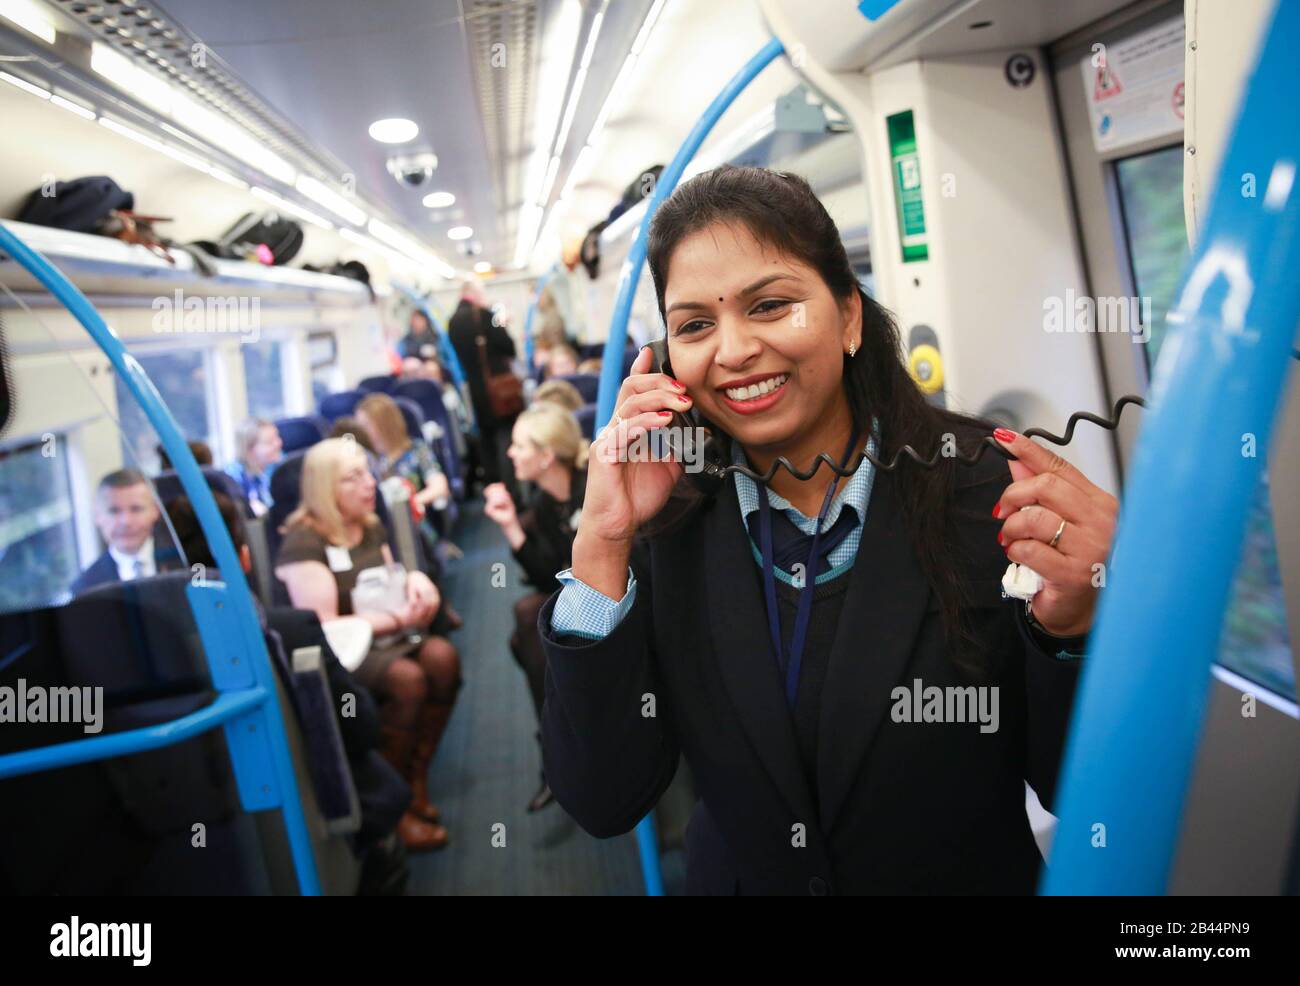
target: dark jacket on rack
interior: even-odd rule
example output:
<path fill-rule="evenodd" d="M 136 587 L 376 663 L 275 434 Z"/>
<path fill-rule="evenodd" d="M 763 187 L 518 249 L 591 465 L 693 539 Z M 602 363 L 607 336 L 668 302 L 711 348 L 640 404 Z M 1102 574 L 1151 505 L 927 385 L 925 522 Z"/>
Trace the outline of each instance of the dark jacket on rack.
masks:
<path fill-rule="evenodd" d="M 964 613 L 991 671 L 979 680 L 956 667 L 945 644 L 940 608 L 910 545 L 893 473 L 878 472 L 835 626 L 810 633 L 810 649 L 820 637 L 823 654 L 805 653 L 803 668 L 823 668 L 811 755 L 785 700 L 768 633 L 761 578 L 730 482 L 676 534 L 652 539 L 632 564 L 639 584 L 631 611 L 605 639 L 557 638 L 551 630 L 552 596 L 539 617 L 548 661 L 543 731 L 546 778 L 560 803 L 587 831 L 603 838 L 626 832 L 657 803 L 684 755 L 700 798 L 688 830 L 688 892 L 715 894 L 1032 894 L 1041 860 L 1026 815 L 1024 781 L 1050 806 L 1080 664 L 1051 655 L 1025 624 L 1022 603 L 1001 599 L 1000 580 L 1006 564 L 991 509 L 1012 478 L 1003 459 L 986 455 L 977 466 L 957 469 L 951 512 L 956 552 L 968 597 Z M 913 722 L 911 691 L 931 687 L 998 686 L 997 730 L 989 731 L 976 722 Z"/>

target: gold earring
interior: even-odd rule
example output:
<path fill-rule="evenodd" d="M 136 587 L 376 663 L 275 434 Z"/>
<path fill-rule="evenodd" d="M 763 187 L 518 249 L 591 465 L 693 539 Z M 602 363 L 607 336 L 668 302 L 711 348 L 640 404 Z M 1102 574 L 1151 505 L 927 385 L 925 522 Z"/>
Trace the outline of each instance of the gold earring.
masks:
<path fill-rule="evenodd" d="M 855 356 L 856 350 L 856 345 L 854 342 L 850 342 L 848 354 L 851 359 Z"/>

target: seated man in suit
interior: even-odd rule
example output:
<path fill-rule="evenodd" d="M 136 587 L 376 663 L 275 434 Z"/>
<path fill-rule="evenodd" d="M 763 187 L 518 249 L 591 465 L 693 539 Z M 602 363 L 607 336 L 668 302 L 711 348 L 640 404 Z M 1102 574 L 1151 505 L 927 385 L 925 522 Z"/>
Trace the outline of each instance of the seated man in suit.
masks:
<path fill-rule="evenodd" d="M 100 482 L 95 497 L 94 520 L 107 547 L 106 551 L 72 583 L 71 590 L 74 596 L 101 584 L 150 577 L 167 568 L 176 567 L 179 561 L 166 534 L 156 532 L 161 516 L 150 483 L 138 470 L 127 468 L 108 473 Z"/>

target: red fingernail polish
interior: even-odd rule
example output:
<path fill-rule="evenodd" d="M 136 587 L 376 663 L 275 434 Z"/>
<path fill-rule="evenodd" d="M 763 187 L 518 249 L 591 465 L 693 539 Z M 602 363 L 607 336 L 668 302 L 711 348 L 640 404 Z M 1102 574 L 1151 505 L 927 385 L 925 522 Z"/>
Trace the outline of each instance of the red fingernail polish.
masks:
<path fill-rule="evenodd" d="M 667 410 L 659 412 L 659 415 L 665 417 L 672 417 L 672 412 Z"/>
<path fill-rule="evenodd" d="M 1014 441 L 1018 437 L 1015 432 L 1004 428 L 996 428 L 993 434 L 995 438 L 1001 442 L 1005 443 Z"/>
<path fill-rule="evenodd" d="M 685 386 L 679 381 L 674 378 L 669 378 L 675 387 L 685 391 Z"/>
<path fill-rule="evenodd" d="M 997 536 L 997 539 L 999 544 L 1003 544 L 1003 536 L 1001 532 L 999 532 Z"/>
<path fill-rule="evenodd" d="M 996 502 L 992 511 L 992 517 L 1000 519 L 999 515 L 1000 505 Z"/>

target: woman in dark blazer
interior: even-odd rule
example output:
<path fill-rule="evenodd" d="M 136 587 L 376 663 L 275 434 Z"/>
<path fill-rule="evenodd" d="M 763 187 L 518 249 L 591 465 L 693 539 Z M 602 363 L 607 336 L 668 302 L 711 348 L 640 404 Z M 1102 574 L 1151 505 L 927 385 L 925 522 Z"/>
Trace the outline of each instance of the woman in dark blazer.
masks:
<path fill-rule="evenodd" d="M 1108 557 L 1118 504 L 1060 457 L 1004 428 L 993 433 L 1015 462 L 990 450 L 971 467 L 951 455 L 974 453 L 993 426 L 930 405 L 906 374 L 893 321 L 858 288 L 834 224 L 802 178 L 729 165 L 688 181 L 660 208 L 652 225 L 649 256 L 674 377 L 651 372 L 651 354 L 643 350 L 619 394 L 615 419 L 592 446 L 586 499 L 569 570 L 539 617 L 549 662 L 543 728 L 546 773 L 558 801 L 591 833 L 606 837 L 627 831 L 654 806 L 685 756 L 700 798 L 687 835 L 689 892 L 725 894 L 798 893 L 1032 893 L 1040 860 L 1025 812 L 1024 782 L 1049 806 L 1094 603 L 1093 566 Z M 932 470 L 906 459 L 892 472 L 865 463 L 847 480 L 822 467 L 806 482 L 780 470 L 766 487 L 730 474 L 715 497 L 692 495 L 683 463 L 646 456 L 644 436 L 687 409 L 700 414 L 731 461 L 763 473 L 781 455 L 805 472 L 822 452 L 849 463 L 863 447 L 888 463 L 906 443 L 926 458 L 945 448 Z M 1041 588 L 1029 603 L 1001 598 L 1008 558 L 1041 575 Z"/>

